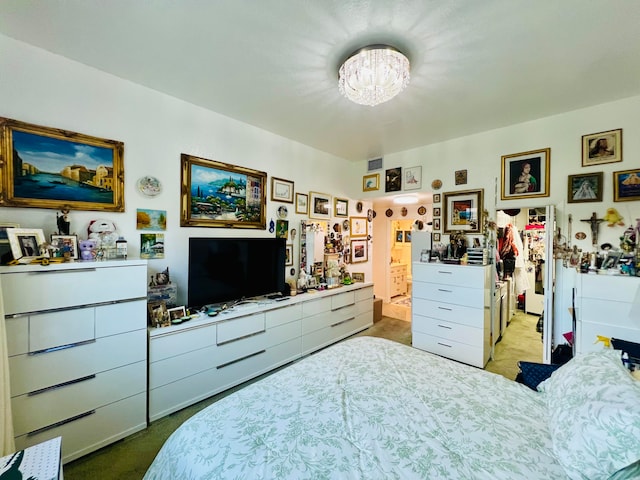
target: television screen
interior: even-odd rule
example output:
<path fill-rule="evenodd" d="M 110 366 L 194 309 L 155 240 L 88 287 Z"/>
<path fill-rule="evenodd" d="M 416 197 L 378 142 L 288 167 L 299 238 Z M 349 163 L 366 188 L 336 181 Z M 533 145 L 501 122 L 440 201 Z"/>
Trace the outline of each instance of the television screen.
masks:
<path fill-rule="evenodd" d="M 275 238 L 201 238 L 189 238 L 188 304 L 191 309 L 209 305 L 234 302 L 240 299 L 285 292 L 285 239 Z"/>

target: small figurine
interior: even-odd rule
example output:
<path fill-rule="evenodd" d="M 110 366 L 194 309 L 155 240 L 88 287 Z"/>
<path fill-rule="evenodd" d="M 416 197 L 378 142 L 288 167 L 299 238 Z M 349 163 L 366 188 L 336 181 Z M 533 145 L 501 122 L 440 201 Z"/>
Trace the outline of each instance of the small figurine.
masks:
<path fill-rule="evenodd" d="M 57 219 L 58 233 L 60 235 L 70 235 L 70 225 L 69 216 L 70 208 L 68 205 L 64 205 L 61 209 L 61 215 L 56 214 Z"/>
<path fill-rule="evenodd" d="M 614 208 L 608 208 L 604 217 L 604 220 L 608 222 L 606 226 L 612 227 L 616 225 L 620 226 L 624 226 L 623 218 L 618 211 Z"/>
<path fill-rule="evenodd" d="M 96 251 L 95 253 L 96 245 L 96 240 L 92 239 L 85 240 L 81 240 L 79 243 L 79 249 L 81 253 L 81 260 L 94 260 L 96 257 Z"/>

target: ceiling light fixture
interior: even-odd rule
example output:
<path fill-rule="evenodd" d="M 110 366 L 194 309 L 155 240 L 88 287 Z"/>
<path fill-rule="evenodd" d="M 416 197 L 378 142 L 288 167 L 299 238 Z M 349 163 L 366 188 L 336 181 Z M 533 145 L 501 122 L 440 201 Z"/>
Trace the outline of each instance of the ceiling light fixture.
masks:
<path fill-rule="evenodd" d="M 339 68 L 339 91 L 350 100 L 361 105 L 374 106 L 392 99 L 408 85 L 410 78 L 410 63 L 406 56 L 393 47 L 386 45 L 370 45 L 359 50 L 350 55 Z"/>
<path fill-rule="evenodd" d="M 393 203 L 405 205 L 414 204 L 418 203 L 418 199 L 417 196 L 413 195 L 405 195 L 401 196 L 398 196 L 393 198 Z"/>

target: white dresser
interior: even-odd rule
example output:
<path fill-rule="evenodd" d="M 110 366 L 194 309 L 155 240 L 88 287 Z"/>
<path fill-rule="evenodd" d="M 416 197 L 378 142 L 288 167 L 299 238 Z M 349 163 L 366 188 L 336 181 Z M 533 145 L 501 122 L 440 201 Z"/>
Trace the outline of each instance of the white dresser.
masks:
<path fill-rule="evenodd" d="M 20 450 L 61 435 L 63 462 L 68 462 L 146 427 L 147 340 L 146 335 L 146 261 L 138 260 L 79 262 L 46 266 L 24 265 L 0 268 L 7 335 L 14 428 L 16 448 Z"/>
<path fill-rule="evenodd" d="M 413 277 L 412 298 L 412 326 L 413 346 L 446 357 L 481 368 L 485 367 L 491 352 L 492 278 L 490 266 L 467 266 L 414 262 L 412 266 Z"/>
<path fill-rule="evenodd" d="M 407 264 L 392 264 L 390 268 L 390 272 L 389 281 L 390 289 L 389 296 L 392 297 L 400 295 L 405 295 L 407 291 Z"/>
<path fill-rule="evenodd" d="M 373 325 L 373 285 L 361 283 L 320 292 L 297 295 L 278 302 L 272 301 L 243 305 L 213 317 L 202 316 L 181 324 L 163 328 L 149 328 L 149 420 L 153 421 L 333 343 Z"/>
<path fill-rule="evenodd" d="M 577 276 L 576 315 L 576 334 L 575 349 L 576 353 L 584 353 L 603 348 L 602 342 L 597 342 L 597 335 L 640 343 L 640 277 L 587 274 L 581 274 Z"/>

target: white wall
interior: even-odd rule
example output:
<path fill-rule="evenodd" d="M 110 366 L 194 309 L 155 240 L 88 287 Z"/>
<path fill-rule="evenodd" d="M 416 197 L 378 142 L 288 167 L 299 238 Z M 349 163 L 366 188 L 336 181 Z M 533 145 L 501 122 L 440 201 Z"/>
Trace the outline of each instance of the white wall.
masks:
<path fill-rule="evenodd" d="M 180 153 L 186 153 L 205 158 L 264 171 L 269 175 L 295 181 L 295 191 L 305 193 L 315 191 L 349 199 L 350 181 L 343 173 L 345 160 L 113 76 L 0 35 L 0 116 L 34 124 L 57 128 L 124 142 L 125 192 L 125 213 L 71 211 L 71 230 L 84 239 L 90 219 L 103 218 L 111 219 L 128 242 L 130 255 L 136 257 L 140 247 L 140 231 L 136 231 L 136 208 L 167 210 L 167 230 L 165 234 L 165 258 L 149 260 L 149 272 L 155 273 L 169 266 L 172 278 L 179 286 L 179 302 L 186 302 L 187 282 L 188 238 L 192 236 L 273 236 L 266 230 L 180 227 Z M 25 228 L 43 228 L 46 236 L 56 231 L 56 210 L 17 208 L 0 208 L 0 222 L 17 222 Z M 163 183 L 163 192 L 155 198 L 144 197 L 136 189 L 136 179 L 147 175 L 156 176 Z M 295 205 L 288 205 L 289 228 L 298 228 L 303 216 L 295 214 Z M 267 201 L 267 222 L 277 219 L 276 210 L 282 203 Z M 298 265 L 298 236 L 294 242 L 294 266 Z M 349 215 L 355 215 L 355 201 L 349 201 Z M 357 271 L 367 271 L 370 280 L 370 266 L 358 265 Z"/>

